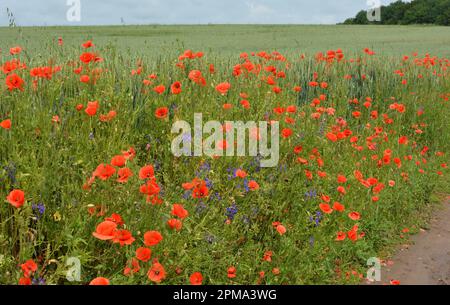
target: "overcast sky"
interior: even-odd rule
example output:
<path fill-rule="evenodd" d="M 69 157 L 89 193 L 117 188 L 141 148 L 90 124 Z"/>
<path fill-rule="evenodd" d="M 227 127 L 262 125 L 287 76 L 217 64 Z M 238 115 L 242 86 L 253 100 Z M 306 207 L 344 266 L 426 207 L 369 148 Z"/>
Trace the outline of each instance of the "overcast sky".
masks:
<path fill-rule="evenodd" d="M 334 24 L 353 16 L 362 9 L 369 9 L 372 3 L 380 2 L 384 5 L 395 1 L 393 0 L 276 0 L 0 0 L 0 26 L 8 26 L 6 8 L 10 9 L 14 14 L 17 25 L 106 25 L 121 24 L 121 17 L 126 24 L 199 24 L 216 23 L 223 24 L 232 23 L 245 24 L 249 23 L 278 24 L 290 23 L 295 24 Z M 68 21 L 66 15 L 70 7 L 67 3 L 80 2 L 81 6 L 81 21 Z"/>

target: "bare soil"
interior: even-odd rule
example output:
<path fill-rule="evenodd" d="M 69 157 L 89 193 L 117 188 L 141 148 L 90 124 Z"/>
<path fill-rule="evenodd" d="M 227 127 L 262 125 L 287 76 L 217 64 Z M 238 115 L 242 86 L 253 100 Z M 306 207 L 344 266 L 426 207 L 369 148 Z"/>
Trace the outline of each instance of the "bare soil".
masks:
<path fill-rule="evenodd" d="M 438 208 L 434 213 L 428 230 L 421 229 L 419 234 L 411 237 L 411 244 L 401 246 L 393 258 L 386 264 L 382 267 L 381 276 L 381 284 L 389 284 L 391 280 L 399 280 L 401 285 L 446 285 L 450 284 L 450 195 L 444 200 L 442 208 Z"/>

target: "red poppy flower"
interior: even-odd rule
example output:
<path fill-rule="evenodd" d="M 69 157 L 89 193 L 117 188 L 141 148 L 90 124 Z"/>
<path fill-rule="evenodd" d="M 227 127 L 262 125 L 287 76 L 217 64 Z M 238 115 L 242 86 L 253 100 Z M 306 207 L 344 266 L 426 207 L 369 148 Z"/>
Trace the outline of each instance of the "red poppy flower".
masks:
<path fill-rule="evenodd" d="M 130 275 L 130 273 L 135 273 L 139 272 L 140 268 L 139 262 L 136 258 L 132 258 L 131 261 L 131 267 L 127 266 L 125 268 L 123 274 L 126 276 Z"/>
<path fill-rule="evenodd" d="M 322 194 L 321 197 L 322 200 L 328 203 L 329 203 L 331 199 L 330 196 L 324 195 L 326 194 Z"/>
<path fill-rule="evenodd" d="M 193 70 L 189 72 L 188 78 L 197 84 L 204 86 L 206 85 L 206 81 L 202 75 L 201 71 L 197 70 Z"/>
<path fill-rule="evenodd" d="M 257 190 L 259 189 L 259 185 L 256 181 L 252 180 L 250 182 L 249 180 L 248 186 L 250 189 L 251 190 Z"/>
<path fill-rule="evenodd" d="M 1 122 L 0 123 L 0 127 L 4 129 L 9 130 L 11 127 L 11 120 L 9 119 L 7 119 Z"/>
<path fill-rule="evenodd" d="M 89 48 L 93 47 L 94 45 L 91 40 L 90 40 L 86 41 L 86 42 L 82 44 L 82 47 L 86 49 Z"/>
<path fill-rule="evenodd" d="M 305 170 L 305 176 L 306 176 L 308 180 L 312 180 L 313 178 L 313 173 L 311 171 L 307 170 Z"/>
<path fill-rule="evenodd" d="M 276 86 L 275 85 L 272 89 L 273 92 L 277 94 L 281 93 L 282 91 L 282 89 L 280 87 Z"/>
<path fill-rule="evenodd" d="M 94 101 L 92 102 L 88 102 L 88 104 L 85 110 L 85 112 L 88 116 L 92 116 L 96 115 L 97 112 L 99 108 L 99 103 L 98 101 Z"/>
<path fill-rule="evenodd" d="M 399 138 L 398 143 L 402 145 L 404 145 L 408 144 L 408 138 L 405 136 L 403 136 Z"/>
<path fill-rule="evenodd" d="M 187 190 L 191 190 L 192 189 L 197 185 L 197 180 L 199 179 L 195 178 L 192 182 L 183 183 L 182 185 L 183 189 Z"/>
<path fill-rule="evenodd" d="M 153 204 L 160 203 L 158 202 L 157 201 L 157 195 L 159 194 L 160 190 L 160 188 L 155 179 L 150 179 L 152 180 L 148 180 L 147 183 L 141 186 L 140 187 L 140 192 L 143 194 L 147 195 L 147 202 L 153 201 L 152 202 Z"/>
<path fill-rule="evenodd" d="M 191 285 L 201 285 L 203 280 L 202 274 L 200 272 L 197 272 L 193 273 L 190 277 L 190 281 Z"/>
<path fill-rule="evenodd" d="M 141 261 L 146 262 L 149 260 L 150 260 L 152 252 L 151 249 L 145 247 L 141 247 L 136 250 L 136 258 Z"/>
<path fill-rule="evenodd" d="M 160 107 L 155 110 L 155 116 L 160 119 L 163 119 L 167 117 L 169 110 L 167 107 Z"/>
<path fill-rule="evenodd" d="M 277 107 L 273 109 L 273 112 L 276 114 L 280 115 L 284 113 L 285 112 L 285 108 L 283 107 Z"/>
<path fill-rule="evenodd" d="M 122 155 L 117 155 L 113 157 L 111 161 L 111 165 L 118 167 L 123 167 L 125 165 L 126 161 L 125 157 Z"/>
<path fill-rule="evenodd" d="M 179 204 L 173 204 L 173 205 L 172 209 L 171 214 L 180 218 L 181 219 L 182 219 L 186 218 L 189 214 L 187 210 L 185 209 L 184 209 L 183 205 Z"/>
<path fill-rule="evenodd" d="M 78 75 L 81 74 L 82 70 L 83 72 L 83 67 L 81 66 L 73 70 L 74 73 Z"/>
<path fill-rule="evenodd" d="M 303 147 L 300 145 L 298 145 L 294 147 L 294 152 L 295 154 L 299 154 L 303 151 Z"/>
<path fill-rule="evenodd" d="M 80 82 L 85 83 L 89 83 L 90 79 L 91 78 L 87 75 L 82 75 L 80 78 Z"/>
<path fill-rule="evenodd" d="M 109 221 L 104 221 L 97 226 L 96 231 L 92 233 L 93 236 L 101 240 L 111 240 L 115 238 L 115 234 L 117 230 L 117 225 L 115 222 Z"/>
<path fill-rule="evenodd" d="M 202 184 L 194 188 L 192 193 L 192 197 L 197 199 L 207 197 L 209 193 L 209 189 L 207 188 L 206 184 L 202 183 Z"/>
<path fill-rule="evenodd" d="M 112 110 L 110 111 L 105 115 L 104 114 L 100 115 L 99 121 L 100 120 L 102 122 L 108 122 L 112 120 L 117 115 L 116 111 Z"/>
<path fill-rule="evenodd" d="M 167 222 L 168 226 L 172 229 L 174 229 L 178 231 L 180 231 L 182 227 L 182 222 L 178 219 L 172 218 L 174 219 L 169 219 Z"/>
<path fill-rule="evenodd" d="M 231 87 L 231 85 L 227 82 L 223 82 L 225 83 L 221 83 L 217 85 L 215 89 L 216 89 L 216 91 L 223 95 L 227 94 L 227 93 Z"/>
<path fill-rule="evenodd" d="M 319 203 L 319 208 L 326 214 L 331 214 L 333 211 L 330 206 L 330 205 L 325 203 L 321 203 L 320 205 Z"/>
<path fill-rule="evenodd" d="M 7 202 L 9 203 L 16 208 L 21 208 L 23 205 L 25 201 L 25 193 L 21 190 L 12 190 L 6 198 Z"/>
<path fill-rule="evenodd" d="M 21 53 L 22 52 L 22 48 L 19 46 L 14 47 L 10 48 L 10 54 L 12 55 L 16 55 Z"/>
<path fill-rule="evenodd" d="M 17 59 L 13 59 L 13 60 L 5 62 L 2 66 L 2 69 L 4 74 L 8 74 L 18 69 L 24 69 L 26 68 L 25 64 L 19 63 L 21 62 Z"/>
<path fill-rule="evenodd" d="M 244 107 L 242 108 L 248 109 L 250 108 L 250 104 L 248 100 L 243 100 L 239 103 Z"/>
<path fill-rule="evenodd" d="M 346 183 L 347 181 L 346 177 L 342 175 L 338 175 L 337 178 L 338 183 Z"/>
<path fill-rule="evenodd" d="M 111 221 L 115 223 L 120 226 L 121 225 L 125 224 L 124 223 L 121 216 L 118 214 L 114 213 L 109 217 L 105 218 L 105 221 Z"/>
<path fill-rule="evenodd" d="M 164 93 L 166 88 L 165 87 L 164 85 L 159 85 L 155 87 L 154 86 L 153 91 L 160 95 Z"/>
<path fill-rule="evenodd" d="M 18 89 L 22 91 L 24 90 L 23 87 L 24 83 L 23 79 L 16 74 L 11 74 L 7 76 L 5 81 L 9 91 L 14 91 L 12 90 Z"/>
<path fill-rule="evenodd" d="M 18 284 L 21 285 L 31 285 L 32 283 L 31 279 L 26 277 L 21 277 L 19 280 Z"/>
<path fill-rule="evenodd" d="M 102 180 L 106 180 L 112 176 L 116 171 L 116 169 L 112 166 L 108 164 L 100 164 L 96 169 L 93 174 L 93 176 L 97 177 Z"/>
<path fill-rule="evenodd" d="M 270 262 L 272 261 L 272 257 L 273 253 L 272 251 L 267 251 L 264 253 L 263 260 L 263 261 Z"/>
<path fill-rule="evenodd" d="M 268 78 L 267 76 L 266 82 L 268 85 L 273 86 L 276 84 L 275 79 L 274 81 L 273 77 L 269 76 Z"/>
<path fill-rule="evenodd" d="M 96 56 L 92 53 L 86 52 L 82 54 L 81 53 L 80 59 L 83 63 L 87 64 L 93 61 L 94 61 Z"/>
<path fill-rule="evenodd" d="M 155 264 L 154 262 L 151 268 L 148 272 L 148 274 L 147 274 L 149 279 L 154 282 L 159 283 L 166 277 L 166 273 L 164 268 L 160 263 L 156 262 Z"/>
<path fill-rule="evenodd" d="M 235 176 L 240 178 L 244 178 L 248 175 L 247 174 L 244 170 L 238 169 L 235 172 Z"/>
<path fill-rule="evenodd" d="M 323 178 L 327 177 L 327 173 L 322 171 L 317 171 L 318 176 L 322 178 Z"/>
<path fill-rule="evenodd" d="M 116 230 L 114 236 L 114 237 L 112 240 L 113 243 L 118 243 L 122 246 L 127 245 L 131 245 L 135 240 L 132 235 L 128 230 L 122 229 L 120 230 Z"/>
<path fill-rule="evenodd" d="M 29 278 L 31 274 L 37 271 L 38 267 L 36 263 L 31 259 L 30 259 L 25 262 L 25 263 L 21 265 L 21 268 L 24 274 L 24 277 Z"/>
<path fill-rule="evenodd" d="M 228 278 L 235 278 L 236 276 L 236 271 L 237 271 L 235 267 L 231 266 L 233 267 L 229 267 L 227 271 L 227 274 Z"/>
<path fill-rule="evenodd" d="M 326 134 L 326 136 L 330 141 L 335 142 L 336 142 L 338 138 L 337 137 L 334 133 L 329 132 L 329 133 Z"/>
<path fill-rule="evenodd" d="M 287 112 L 292 113 L 296 113 L 297 111 L 297 107 L 295 105 L 291 105 L 287 107 L 286 110 Z"/>
<path fill-rule="evenodd" d="M 346 239 L 346 233 L 344 232 L 338 232 L 337 234 L 336 241 L 342 241 Z"/>
<path fill-rule="evenodd" d="M 181 93 L 182 92 L 181 83 L 177 81 L 178 82 L 173 83 L 171 86 L 171 90 L 172 94 L 176 95 Z"/>
<path fill-rule="evenodd" d="M 348 214 L 349 218 L 355 221 L 359 220 L 360 218 L 360 214 L 357 212 L 352 212 Z"/>
<path fill-rule="evenodd" d="M 58 115 L 56 115 L 52 117 L 52 123 L 60 123 L 60 119 Z"/>
<path fill-rule="evenodd" d="M 334 202 L 333 207 L 334 210 L 339 212 L 343 212 L 345 209 L 344 205 L 342 205 L 342 204 L 338 202 Z"/>
<path fill-rule="evenodd" d="M 286 228 L 281 224 L 277 225 L 276 228 L 277 231 L 280 235 L 284 235 L 286 232 Z"/>
<path fill-rule="evenodd" d="M 150 80 L 145 79 L 144 78 L 143 83 L 145 86 L 149 86 L 153 84 Z"/>
<path fill-rule="evenodd" d="M 346 192 L 345 188 L 342 186 L 338 186 L 337 189 L 338 192 L 342 194 L 345 194 Z"/>
<path fill-rule="evenodd" d="M 292 130 L 288 128 L 284 128 L 282 131 L 282 137 L 285 138 L 286 138 L 290 137 L 293 133 L 293 131 Z"/>
<path fill-rule="evenodd" d="M 135 157 L 136 153 L 133 147 L 130 148 L 126 151 L 122 151 L 123 156 L 124 154 L 125 159 L 131 161 Z"/>
<path fill-rule="evenodd" d="M 149 231 L 144 234 L 144 244 L 147 246 L 154 246 L 161 242 L 163 239 L 162 235 L 157 231 Z"/>
<path fill-rule="evenodd" d="M 110 283 L 110 281 L 106 278 L 102 277 L 98 277 L 94 279 L 88 284 L 91 285 L 109 285 Z"/>
<path fill-rule="evenodd" d="M 139 172 L 139 179 L 143 180 L 146 179 L 150 179 L 154 178 L 154 168 L 152 165 L 149 165 L 142 167 Z"/>
<path fill-rule="evenodd" d="M 347 232 L 347 234 L 350 240 L 355 241 L 357 241 L 358 237 L 358 227 L 356 224 L 351 230 Z"/>
<path fill-rule="evenodd" d="M 120 183 L 124 183 L 128 182 L 128 180 L 132 175 L 133 177 L 133 173 L 130 169 L 125 167 L 118 170 L 118 179 L 116 181 Z"/>

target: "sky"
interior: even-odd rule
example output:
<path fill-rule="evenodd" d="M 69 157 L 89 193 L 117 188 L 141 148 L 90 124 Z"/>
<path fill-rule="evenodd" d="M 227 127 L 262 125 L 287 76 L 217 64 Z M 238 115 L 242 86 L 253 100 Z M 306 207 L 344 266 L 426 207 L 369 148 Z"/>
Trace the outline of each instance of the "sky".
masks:
<path fill-rule="evenodd" d="M 0 0 L 0 26 L 8 26 L 7 7 L 12 11 L 17 25 L 23 26 L 78 25 L 106 25 L 127 24 L 206 24 L 210 23 L 219 24 L 334 24 L 343 21 L 347 18 L 355 16 L 358 11 L 369 9 L 379 3 L 386 5 L 396 0 L 236 0 Z M 67 18 L 68 11 L 71 15 Z M 79 4 L 79 16 L 77 13 Z"/>

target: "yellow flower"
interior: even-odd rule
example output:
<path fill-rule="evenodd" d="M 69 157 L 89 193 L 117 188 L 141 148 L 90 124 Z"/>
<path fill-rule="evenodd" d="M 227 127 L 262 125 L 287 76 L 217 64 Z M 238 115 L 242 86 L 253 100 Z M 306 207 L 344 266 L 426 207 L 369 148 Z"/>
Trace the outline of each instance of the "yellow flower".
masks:
<path fill-rule="evenodd" d="M 60 213 L 58 211 L 54 213 L 53 217 L 56 222 L 59 222 L 61 219 L 62 218 Z"/>

